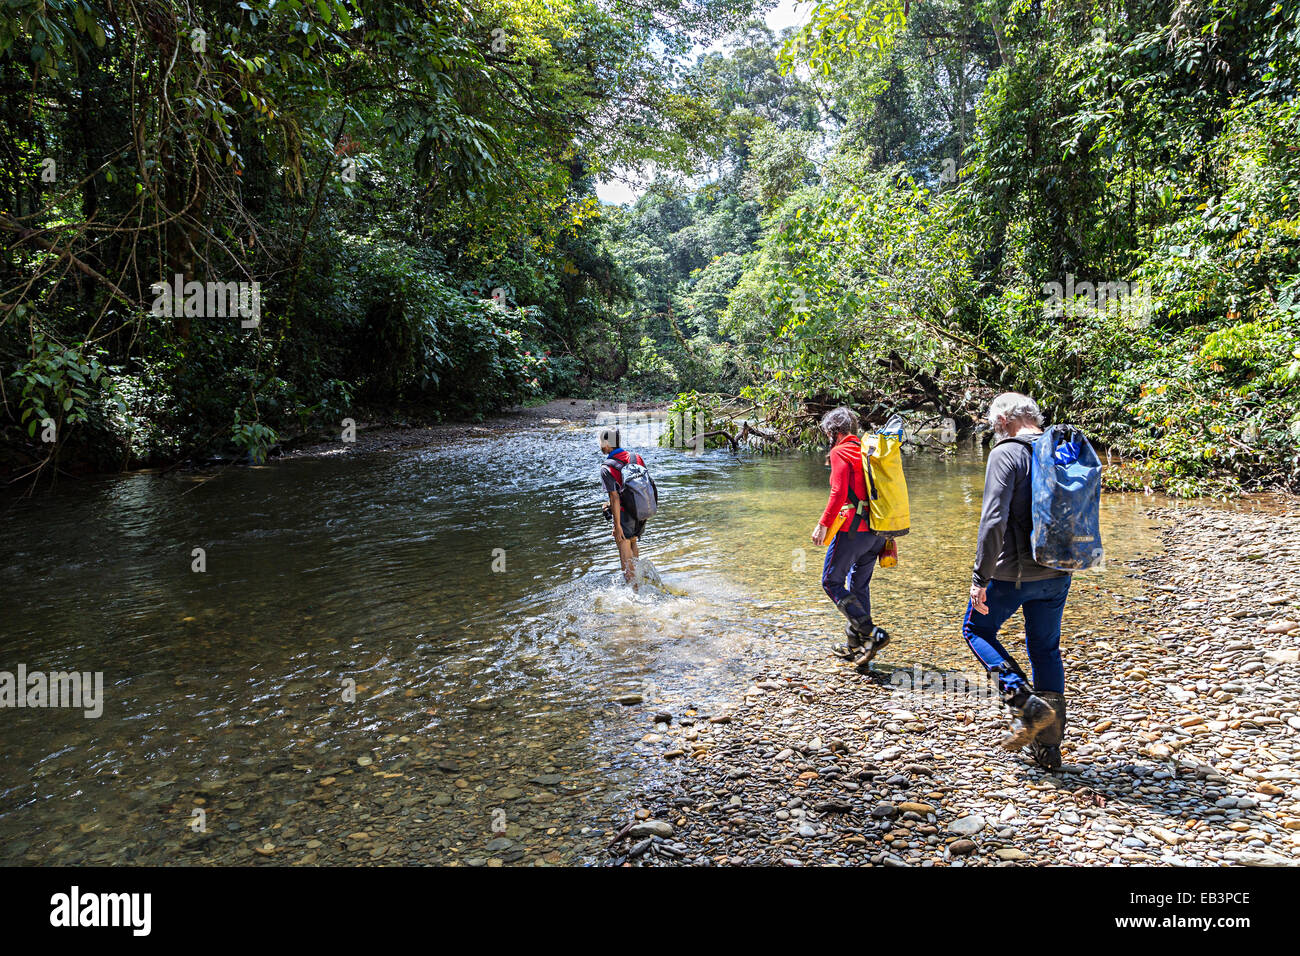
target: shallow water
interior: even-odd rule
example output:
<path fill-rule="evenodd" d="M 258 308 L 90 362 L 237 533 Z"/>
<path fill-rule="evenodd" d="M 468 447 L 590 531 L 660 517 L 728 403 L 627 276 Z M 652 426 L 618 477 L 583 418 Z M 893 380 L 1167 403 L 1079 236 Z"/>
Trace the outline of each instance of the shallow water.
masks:
<path fill-rule="evenodd" d="M 699 454 L 653 447 L 653 426 L 635 438 L 661 489 L 661 509 L 640 545 L 664 585 L 624 586 L 601 506 L 592 429 L 557 423 L 440 448 L 313 460 L 194 476 L 137 475 L 64 486 L 48 497 L 11 503 L 0 548 L 0 669 L 103 671 L 106 701 L 99 719 L 68 709 L 0 710 L 0 863 L 167 862 L 566 862 L 593 859 L 625 789 L 656 749 L 640 742 L 656 710 L 712 712 L 736 700 L 754 673 L 819 634 L 833 640 L 842 625 L 818 586 L 823 552 L 807 538 L 826 500 L 827 472 L 820 456 Z M 900 565 L 875 572 L 873 616 L 896 637 L 878 667 L 971 668 L 959 635 L 983 478 L 982 452 L 969 446 L 953 455 L 920 454 L 907 461 L 914 531 L 900 541 Z M 1106 496 L 1102 516 L 1109 571 L 1077 576 L 1064 633 L 1103 627 L 1132 593 L 1122 562 L 1160 548 L 1148 496 Z M 191 571 L 194 548 L 206 549 L 206 572 Z M 640 707 L 613 703 L 625 693 L 644 697 Z"/>

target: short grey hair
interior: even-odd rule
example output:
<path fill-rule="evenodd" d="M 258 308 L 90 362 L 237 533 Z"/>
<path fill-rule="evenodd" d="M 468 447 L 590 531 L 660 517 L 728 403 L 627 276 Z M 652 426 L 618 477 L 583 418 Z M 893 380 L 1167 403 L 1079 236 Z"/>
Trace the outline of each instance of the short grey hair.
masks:
<path fill-rule="evenodd" d="M 820 422 L 821 429 L 831 437 L 844 434 L 856 434 L 859 428 L 859 420 L 857 414 L 850 408 L 841 406 L 825 413 Z"/>
<path fill-rule="evenodd" d="M 614 425 L 609 425 L 600 429 L 599 436 L 600 447 L 621 448 L 620 431 L 618 427 Z"/>
<path fill-rule="evenodd" d="M 989 424 L 996 429 L 999 418 L 1011 422 L 1026 419 L 1033 421 L 1040 428 L 1043 423 L 1043 416 L 1039 407 L 1033 399 L 1023 394 L 1014 392 L 1006 392 L 996 397 L 989 407 L 987 419 Z"/>

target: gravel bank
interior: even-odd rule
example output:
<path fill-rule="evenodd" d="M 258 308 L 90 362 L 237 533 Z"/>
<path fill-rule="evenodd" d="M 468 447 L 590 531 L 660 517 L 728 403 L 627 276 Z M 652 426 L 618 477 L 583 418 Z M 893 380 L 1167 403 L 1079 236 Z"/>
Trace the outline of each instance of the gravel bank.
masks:
<path fill-rule="evenodd" d="M 818 647 L 827 636 L 810 637 L 806 655 L 772 664 L 744 691 L 743 703 L 726 715 L 646 714 L 654 733 L 663 738 L 665 768 L 615 823 L 609 852 L 611 864 L 892 865 L 947 866 L 1039 864 L 1300 865 L 1300 509 L 1293 503 L 1273 515 L 1202 509 L 1152 512 L 1168 522 L 1165 554 L 1135 564 L 1147 592 L 1106 631 L 1070 633 L 1067 607 L 1065 648 L 1070 717 L 1061 772 L 1047 773 L 996 746 L 1010 723 L 981 680 L 963 688 L 955 675 L 930 675 L 921 693 L 909 689 L 899 675 L 862 677 Z"/>
<path fill-rule="evenodd" d="M 396 420 L 357 420 L 354 441 L 344 442 L 341 438 L 303 443 L 276 456 L 280 459 L 335 457 L 341 455 L 364 454 L 451 444 L 469 438 L 486 437 L 545 424 L 594 424 L 601 413 L 640 412 L 656 410 L 664 407 L 657 403 L 630 403 L 622 405 L 594 399 L 560 398 L 540 405 L 516 407 L 485 419 L 480 423 L 462 422 L 430 425 L 419 421 L 417 416 Z"/>

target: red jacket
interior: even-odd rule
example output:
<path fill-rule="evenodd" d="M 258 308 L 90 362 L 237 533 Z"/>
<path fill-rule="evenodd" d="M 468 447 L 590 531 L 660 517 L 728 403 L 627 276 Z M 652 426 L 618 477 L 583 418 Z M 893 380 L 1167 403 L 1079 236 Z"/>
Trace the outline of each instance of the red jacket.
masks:
<path fill-rule="evenodd" d="M 821 525 L 830 527 L 842 506 L 849 501 L 848 494 L 850 487 L 859 500 L 866 500 L 868 493 L 862 463 L 860 439 L 855 435 L 841 436 L 830 452 L 831 469 L 830 482 L 830 495 L 828 504 L 820 520 Z M 865 519 L 861 526 L 865 527 Z"/>

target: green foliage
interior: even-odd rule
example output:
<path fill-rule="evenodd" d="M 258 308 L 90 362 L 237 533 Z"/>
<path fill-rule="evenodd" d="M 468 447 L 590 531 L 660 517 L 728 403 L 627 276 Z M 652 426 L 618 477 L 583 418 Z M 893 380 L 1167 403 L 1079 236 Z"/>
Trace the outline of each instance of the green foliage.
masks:
<path fill-rule="evenodd" d="M 104 369 L 93 355 L 84 354 L 85 342 L 67 349 L 38 331 L 33 337 L 30 358 L 12 377 L 19 390 L 19 421 L 25 425 L 28 435 L 32 437 L 48 422 L 57 428 L 87 421 L 94 398 L 92 392 L 97 391 Z"/>
<path fill-rule="evenodd" d="M 693 448 L 715 448 L 727 445 L 727 440 L 719 434 L 710 436 L 711 432 L 730 431 L 730 422 L 718 418 L 717 395 L 691 391 L 678 394 L 671 402 L 668 409 L 667 425 L 660 437 L 659 444 L 664 447 Z"/>
<path fill-rule="evenodd" d="M 625 381 L 640 395 L 659 396 L 673 393 L 678 384 L 678 376 L 673 366 L 656 348 L 654 341 L 648 336 L 643 336 L 639 346 L 632 355 Z"/>
<path fill-rule="evenodd" d="M 414 404 L 431 416 L 477 415 L 557 389 L 614 381 L 627 370 L 644 330 L 627 308 L 633 277 L 609 251 L 609 225 L 594 196 L 595 178 L 612 170 L 693 174 L 699 155 L 719 155 L 729 142 L 702 76 L 683 77 L 672 62 L 703 39 L 741 25 L 749 2 L 657 0 L 631 7 L 578 0 L 457 0 L 434 4 L 405 0 L 156 0 L 124 5 L 103 0 L 8 0 L 0 39 L 0 364 L 23 385 L 0 415 L 7 460 L 53 459 L 64 444 L 97 448 L 95 466 L 121 466 L 235 451 L 260 461 L 279 443 L 327 428 L 359 409 Z M 262 322 L 252 329 L 223 316 L 151 316 L 151 284 L 180 274 L 186 282 L 260 282 Z M 28 352 L 39 332 L 51 342 L 87 342 L 121 403 L 106 406 L 74 379 L 87 368 L 77 348 Z M 26 426 L 39 411 L 59 420 L 58 442 L 42 446 Z"/>
<path fill-rule="evenodd" d="M 711 183 L 691 191 L 677 178 L 662 174 L 630 208 L 610 215 L 610 251 L 628 273 L 631 304 L 625 322 L 639 332 L 630 347 L 627 383 L 642 397 L 658 397 L 684 390 L 736 392 L 751 382 L 761 344 L 738 337 L 721 321 L 727 302 L 743 276 L 760 234 L 764 205 L 778 204 L 788 193 L 815 179 L 815 167 L 806 154 L 816 138 L 821 109 L 812 86 L 797 76 L 781 74 L 777 60 L 779 41 L 760 23 L 750 23 L 729 53 L 705 53 L 687 73 L 687 84 L 698 89 L 716 115 L 721 142 Z M 644 372 L 661 362 L 671 367 L 671 376 L 662 368 L 652 376 Z M 656 359 L 647 352 L 646 338 L 652 342 Z"/>
<path fill-rule="evenodd" d="M 1224 492 L 1273 483 L 1300 484 L 1300 311 L 1295 304 L 1300 283 L 1300 108 L 1293 100 L 1293 70 L 1300 52 L 1300 3 L 1224 0 L 1198 5 L 1119 7 L 1103 0 L 1049 0 L 1039 3 L 863 4 L 831 0 L 816 5 L 806 27 L 786 47 L 787 67 L 808 66 L 840 133 L 818 159 L 816 180 L 778 194 L 719 321 L 718 333 L 755 346 L 752 395 L 792 437 L 826 404 L 849 402 L 874 417 L 898 408 L 930 408 L 974 424 L 993 393 L 1012 388 L 1034 394 L 1055 420 L 1075 420 L 1128 464 L 1122 480 L 1187 494 Z M 793 141 L 769 138 L 764 145 L 779 169 L 799 168 Z"/>
<path fill-rule="evenodd" d="M 450 4 L 341 0 L 112 4 L 99 0 L 11 0 L 0 28 L 0 296 L 4 442 L 28 462 L 64 446 L 120 465 L 233 448 L 255 460 L 362 407 L 420 406 L 432 415 L 476 415 L 563 389 L 630 397 L 744 395 L 761 404 L 783 440 L 798 442 L 824 405 L 851 402 L 872 422 L 898 409 L 926 409 L 972 425 L 997 390 L 1030 391 L 1056 420 L 1074 419 L 1129 465 L 1122 480 L 1187 493 L 1300 483 L 1300 107 L 1300 0 L 1212 0 L 1174 5 L 1108 0 L 827 0 L 813 4 L 804 26 L 778 39 L 732 0 L 601 5 L 580 0 L 455 0 Z M 155 316 L 148 313 L 150 283 L 180 273 L 188 280 L 260 282 L 262 323 L 252 330 L 226 317 Z M 615 209 L 596 201 L 597 179 L 653 170 L 656 178 L 632 206 Z M 59 421 L 55 449 L 36 442 L 35 418 Z M 692 53 L 734 29 L 728 52 Z"/>
<path fill-rule="evenodd" d="M 495 285 L 499 299 L 481 298 L 477 282 L 454 287 L 441 275 L 442 261 L 425 250 L 395 241 L 342 236 L 314 250 L 299 302 L 304 313 L 315 318 L 301 333 L 304 341 L 295 378 L 309 382 L 323 370 L 342 371 L 345 381 L 355 383 L 356 395 L 371 401 L 403 401 L 439 408 L 450 414 L 474 415 L 529 399 L 563 383 L 564 370 L 555 368 L 545 344 L 545 316 L 538 308 L 514 306 L 507 289 Z"/>
<path fill-rule="evenodd" d="M 1257 322 L 1246 322 L 1226 327 L 1210 333 L 1198 353 L 1199 360 L 1208 363 L 1220 363 L 1232 365 L 1249 375 L 1276 372 L 1273 366 L 1280 356 L 1287 357 L 1295 337 L 1282 329 L 1267 327 Z"/>
<path fill-rule="evenodd" d="M 236 409 L 231 435 L 232 443 L 247 455 L 248 459 L 254 464 L 263 464 L 271 447 L 278 441 L 278 433 L 272 428 L 258 421 L 248 422 L 244 421 L 240 410 Z"/>
<path fill-rule="evenodd" d="M 753 155 L 742 179 L 742 188 L 745 194 L 756 200 L 765 212 L 769 212 L 800 188 L 816 181 L 816 170 L 807 157 L 814 138 L 810 131 L 790 129 L 783 130 L 769 124 L 757 129 L 752 140 Z"/>
<path fill-rule="evenodd" d="M 796 35 L 787 43 L 784 53 L 787 65 L 797 61 L 805 64 L 825 77 L 830 77 L 836 69 L 860 57 L 877 57 L 889 50 L 906 23 L 904 0 L 824 0 L 814 5 L 807 20 Z"/>

